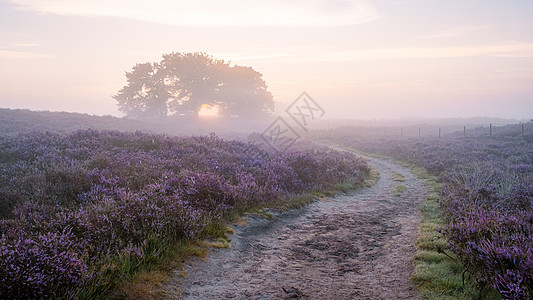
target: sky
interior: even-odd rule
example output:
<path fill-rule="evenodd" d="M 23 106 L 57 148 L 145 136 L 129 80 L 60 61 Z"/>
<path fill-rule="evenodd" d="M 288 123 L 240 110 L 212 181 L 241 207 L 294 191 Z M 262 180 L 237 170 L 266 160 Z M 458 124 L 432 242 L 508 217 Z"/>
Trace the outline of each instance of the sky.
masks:
<path fill-rule="evenodd" d="M 100 115 L 122 116 L 112 96 L 126 84 L 125 73 L 138 63 L 160 61 L 163 54 L 174 52 L 205 52 L 236 65 L 249 66 L 261 73 L 274 97 L 278 111 L 282 111 L 305 90 L 325 110 L 325 117 L 367 119 L 425 117 L 496 117 L 522 119 L 533 119 L 533 0 L 471 0 L 467 1 L 387 0 L 270 0 L 188 1 L 154 0 L 149 1 L 123 0 L 0 0 L 0 107 L 79 112 Z"/>

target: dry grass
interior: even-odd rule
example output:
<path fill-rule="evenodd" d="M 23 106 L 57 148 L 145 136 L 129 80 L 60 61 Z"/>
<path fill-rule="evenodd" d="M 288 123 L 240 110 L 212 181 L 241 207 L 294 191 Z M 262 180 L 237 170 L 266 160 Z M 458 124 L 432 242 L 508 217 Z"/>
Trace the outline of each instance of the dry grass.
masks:
<path fill-rule="evenodd" d="M 406 181 L 406 177 L 398 172 L 394 171 L 391 172 L 392 179 L 393 181 L 397 181 L 402 182 Z"/>
<path fill-rule="evenodd" d="M 364 186 L 366 187 L 370 187 L 376 184 L 380 177 L 380 172 L 374 169 L 371 169 L 369 177 L 365 179 Z"/>
<path fill-rule="evenodd" d="M 206 259 L 208 250 L 212 243 L 204 241 L 189 241 L 170 246 L 166 249 L 167 253 L 163 259 L 149 269 L 143 270 L 137 273 L 133 280 L 126 282 L 120 283 L 112 295 L 108 299 L 135 299 L 142 300 L 159 299 L 162 295 L 159 288 L 167 281 L 171 272 L 180 269 L 182 277 L 186 275 L 185 265 L 184 264 L 186 260 L 193 256 L 202 259 Z"/>

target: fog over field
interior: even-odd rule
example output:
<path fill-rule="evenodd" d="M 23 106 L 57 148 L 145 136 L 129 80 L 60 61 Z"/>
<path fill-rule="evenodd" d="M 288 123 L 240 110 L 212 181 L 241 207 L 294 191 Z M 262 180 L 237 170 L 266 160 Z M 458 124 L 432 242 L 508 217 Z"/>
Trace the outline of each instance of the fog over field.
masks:
<path fill-rule="evenodd" d="M 192 0 L 0 0 L 0 299 L 333 299 L 337 300 L 380 299 L 533 299 L 533 0 L 488 1 L 368 0 Z"/>
<path fill-rule="evenodd" d="M 533 3 L 529 1 L 425 1 L 421 0 L 331 1 L 195 1 L 113 1 L 5 0 L 0 2 L 0 107 L 39 110 L 78 112 L 100 115 L 125 116 L 113 98 L 127 83 L 124 74 L 137 64 L 160 62 L 163 54 L 203 52 L 234 65 L 250 67 L 260 73 L 274 99 L 274 113 L 281 114 L 305 90 L 325 111 L 324 119 L 367 119 L 496 117 L 528 121 L 533 110 Z"/>

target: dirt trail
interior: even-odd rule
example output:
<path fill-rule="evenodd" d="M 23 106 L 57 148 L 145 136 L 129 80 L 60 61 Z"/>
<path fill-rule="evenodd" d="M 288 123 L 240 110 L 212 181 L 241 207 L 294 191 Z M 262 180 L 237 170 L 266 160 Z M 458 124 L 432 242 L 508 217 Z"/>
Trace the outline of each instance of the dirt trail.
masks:
<path fill-rule="evenodd" d="M 319 201 L 304 208 L 279 215 L 271 221 L 258 218 L 250 218 L 247 226 L 237 226 L 229 249 L 212 250 L 206 262 L 197 260 L 187 266 L 187 275 L 184 279 L 176 272 L 163 289 L 168 299 L 265 299 L 416 299 L 416 291 L 409 279 L 413 271 L 413 260 L 420 216 L 416 208 L 425 198 L 426 190 L 422 183 L 404 167 L 382 160 L 368 157 L 369 164 L 380 172 L 380 179 L 374 186 L 357 190 L 345 195 L 341 195 L 324 202 Z M 407 179 L 402 182 L 392 180 L 392 170 L 401 174 Z M 398 196 L 394 188 L 403 184 L 407 189 Z"/>

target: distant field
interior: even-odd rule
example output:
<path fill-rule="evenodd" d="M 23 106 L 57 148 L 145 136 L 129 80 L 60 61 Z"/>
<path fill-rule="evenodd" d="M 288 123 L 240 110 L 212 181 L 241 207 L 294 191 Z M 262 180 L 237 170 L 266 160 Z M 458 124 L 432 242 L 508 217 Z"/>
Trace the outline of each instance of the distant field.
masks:
<path fill-rule="evenodd" d="M 199 135 L 214 132 L 225 137 L 240 137 L 245 136 L 253 130 L 262 131 L 268 126 L 270 120 L 224 119 L 203 119 L 171 117 L 164 118 L 139 120 L 106 116 L 97 116 L 85 114 L 65 112 L 33 111 L 16 109 L 12 110 L 0 108 L 0 135 L 16 135 L 35 131 L 67 134 L 81 129 L 114 130 L 125 132 L 141 131 L 150 133 L 174 135 Z"/>

